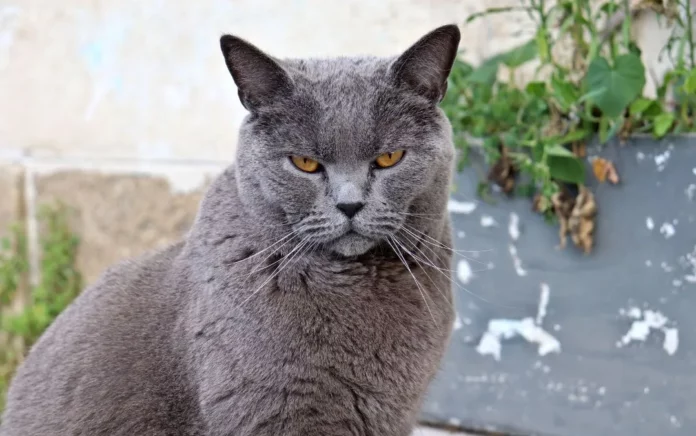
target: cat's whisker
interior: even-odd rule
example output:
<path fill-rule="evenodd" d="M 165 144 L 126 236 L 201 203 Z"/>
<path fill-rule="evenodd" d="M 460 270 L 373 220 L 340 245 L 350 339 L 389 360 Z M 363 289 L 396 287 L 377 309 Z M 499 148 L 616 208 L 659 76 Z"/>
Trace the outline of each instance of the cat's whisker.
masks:
<path fill-rule="evenodd" d="M 413 258 L 416 263 L 420 266 L 424 273 L 431 283 L 441 295 L 449 304 L 453 308 L 453 302 L 437 285 L 425 269 L 421 263 L 423 262 L 437 270 L 439 270 L 439 268 L 428 261 L 423 259 L 419 259 L 414 253 L 409 250 L 402 241 L 395 237 L 394 236 L 393 241 L 401 247 L 407 254 Z"/>
<path fill-rule="evenodd" d="M 430 307 L 427 301 L 426 294 L 423 289 L 420 283 L 415 276 L 412 271 L 403 255 L 400 251 L 398 247 L 392 241 L 391 237 L 387 239 L 388 243 L 394 251 L 397 256 L 408 271 L 415 283 L 421 295 L 434 324 L 437 325 L 437 323 Z"/>
<path fill-rule="evenodd" d="M 424 239 L 424 236 L 421 236 L 415 233 L 407 227 L 401 227 L 404 234 L 409 234 L 424 245 L 424 247 L 429 249 L 433 254 L 437 256 L 431 247 L 435 247 L 434 248 L 448 251 L 472 262 L 478 263 L 482 265 L 486 265 L 481 260 L 469 257 L 462 253 L 468 253 L 463 251 L 453 249 L 441 243 L 435 243 Z"/>
<path fill-rule="evenodd" d="M 271 275 L 255 290 L 244 300 L 240 304 L 240 306 L 244 304 L 257 294 L 260 290 L 264 288 L 269 282 L 280 274 L 288 265 L 291 260 L 296 258 L 298 254 L 300 254 L 303 247 L 308 243 L 308 239 L 304 239 L 293 248 L 283 260 L 286 260 L 285 264 L 281 262 L 275 272 Z"/>
<path fill-rule="evenodd" d="M 426 238 L 434 244 L 440 247 L 451 251 L 458 254 L 463 253 L 476 253 L 489 252 L 493 251 L 492 249 L 482 250 L 456 250 L 452 247 L 447 246 L 440 241 L 408 224 L 404 224 L 404 226 Z"/>
<path fill-rule="evenodd" d="M 269 246 L 261 250 L 246 258 L 239 261 L 240 262 L 244 262 L 254 258 L 258 256 L 275 247 L 284 241 L 288 242 L 287 240 L 293 236 L 298 232 L 292 231 L 286 235 L 275 242 Z M 269 256 L 263 259 L 265 261 Z M 281 247 L 285 245 L 284 243 Z"/>
<path fill-rule="evenodd" d="M 447 246 L 441 242 L 422 232 L 412 227 L 405 224 L 402 228 L 405 231 L 410 233 L 414 236 L 423 241 L 423 243 L 434 246 L 434 247 L 446 250 L 458 255 L 468 260 L 484 265 L 482 261 L 475 258 L 468 257 L 467 255 L 471 253 L 479 253 L 493 251 L 491 250 L 457 250 L 451 247 Z M 413 233 L 417 232 L 418 234 Z"/>
<path fill-rule="evenodd" d="M 488 304 L 489 304 L 501 307 L 511 308 L 515 308 L 518 306 L 510 305 L 506 305 L 494 302 L 487 299 L 477 294 L 461 285 L 453 276 L 453 271 L 439 268 L 429 263 L 433 267 L 449 280 L 452 285 L 456 286 L 459 290 L 463 291 L 472 296 Z M 420 252 L 427 258 L 422 251 Z"/>
<path fill-rule="evenodd" d="M 270 263 L 266 265 L 263 264 L 275 254 L 279 252 L 282 248 L 292 241 L 292 238 L 287 240 L 262 259 L 259 263 L 254 266 L 250 272 L 241 278 L 245 279 L 259 272 L 269 268 L 277 264 L 283 260 L 283 257 L 281 257 L 277 260 Z M 289 235 L 294 236 L 295 234 Z"/>

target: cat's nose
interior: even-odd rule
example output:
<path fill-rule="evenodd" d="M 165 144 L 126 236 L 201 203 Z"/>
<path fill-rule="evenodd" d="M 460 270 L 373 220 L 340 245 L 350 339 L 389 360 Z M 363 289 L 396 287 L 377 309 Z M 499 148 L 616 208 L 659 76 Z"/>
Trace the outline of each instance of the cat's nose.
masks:
<path fill-rule="evenodd" d="M 353 202 L 351 203 L 339 203 L 335 206 L 344 213 L 348 218 L 352 218 L 364 207 L 364 203 L 360 202 Z"/>

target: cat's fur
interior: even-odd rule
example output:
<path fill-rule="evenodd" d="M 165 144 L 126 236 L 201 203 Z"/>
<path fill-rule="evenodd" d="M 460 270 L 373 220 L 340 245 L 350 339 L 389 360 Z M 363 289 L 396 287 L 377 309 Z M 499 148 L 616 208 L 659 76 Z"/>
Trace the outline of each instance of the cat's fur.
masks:
<path fill-rule="evenodd" d="M 450 230 L 446 209 L 453 157 L 450 125 L 439 107 L 460 38 L 457 26 L 445 26 L 432 31 L 398 58 L 344 58 L 324 60 L 275 60 L 237 37 L 222 36 L 221 46 L 241 100 L 250 113 L 241 129 L 237 162 L 211 185 L 187 240 L 159 252 L 117 265 L 86 291 L 57 319 L 33 348 L 12 383 L 0 436 L 84 435 L 221 436 L 407 436 L 412 430 L 428 383 L 435 374 L 449 338 L 453 317 L 450 283 Z M 315 174 L 302 173 L 290 163 L 289 155 L 309 156 L 322 162 L 324 170 Z M 385 170 L 372 166 L 379 153 L 407 150 L 401 162 Z M 338 210 L 337 203 L 365 203 L 352 220 Z"/>

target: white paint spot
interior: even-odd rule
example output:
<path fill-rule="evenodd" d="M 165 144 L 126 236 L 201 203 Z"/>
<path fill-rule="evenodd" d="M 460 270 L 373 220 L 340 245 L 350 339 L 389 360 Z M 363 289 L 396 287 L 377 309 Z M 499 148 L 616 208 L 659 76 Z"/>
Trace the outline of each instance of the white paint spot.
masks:
<path fill-rule="evenodd" d="M 674 269 L 674 268 L 665 262 L 663 260 L 660 265 L 664 272 L 669 273 L 673 271 Z"/>
<path fill-rule="evenodd" d="M 654 159 L 656 165 L 658 169 L 658 171 L 662 171 L 665 167 L 670 157 L 671 151 L 669 150 L 665 150 L 664 152 L 655 156 Z"/>
<path fill-rule="evenodd" d="M 691 201 L 693 201 L 696 196 L 696 184 L 691 184 L 686 188 L 685 192 L 687 196 L 687 198 Z"/>
<path fill-rule="evenodd" d="M 648 230 L 653 230 L 654 228 L 654 222 L 652 218 L 651 217 L 647 217 L 646 220 L 646 226 Z"/>
<path fill-rule="evenodd" d="M 692 168 L 692 172 L 695 176 L 696 174 L 696 167 Z"/>
<path fill-rule="evenodd" d="M 473 277 L 473 273 L 469 263 L 465 260 L 460 260 L 457 265 L 457 277 L 462 284 L 467 284 Z"/>
<path fill-rule="evenodd" d="M 457 232 L 457 237 L 460 238 L 464 238 L 466 236 L 465 232 L 460 230 L 460 231 Z"/>
<path fill-rule="evenodd" d="M 681 427 L 681 423 L 677 417 L 673 415 L 671 415 L 670 418 L 670 423 L 675 427 L 679 428 Z"/>
<path fill-rule="evenodd" d="M 651 260 L 647 260 L 646 259 L 645 264 L 647 267 L 651 267 L 652 266 L 652 262 Z"/>
<path fill-rule="evenodd" d="M 661 225 L 660 229 L 660 233 L 664 235 L 666 239 L 668 239 L 675 235 L 675 231 L 676 233 L 674 226 L 670 223 L 666 222 Z"/>
<path fill-rule="evenodd" d="M 665 335 L 663 346 L 664 349 L 670 356 L 675 354 L 678 348 L 679 344 L 678 330 L 675 328 L 664 328 L 663 331 Z"/>
<path fill-rule="evenodd" d="M 476 349 L 479 354 L 492 356 L 497 361 L 501 360 L 502 348 L 502 341 L 506 340 L 519 336 L 529 342 L 537 345 L 537 351 L 540 356 L 544 356 L 551 353 L 561 353 L 561 343 L 541 326 L 546 315 L 549 301 L 550 291 L 547 284 L 541 283 L 541 292 L 536 319 L 529 317 L 524 318 L 520 320 L 504 319 L 493 319 L 489 321 L 487 330 L 482 336 Z"/>
<path fill-rule="evenodd" d="M 480 225 L 483 227 L 491 227 L 496 226 L 498 225 L 494 218 L 488 215 L 483 215 L 480 221 Z"/>
<path fill-rule="evenodd" d="M 472 202 L 461 202 L 454 200 L 450 199 L 448 202 L 448 211 L 452 213 L 465 214 L 469 214 L 473 212 L 477 207 L 476 203 Z"/>
<path fill-rule="evenodd" d="M 508 230 L 510 236 L 513 241 L 517 241 L 520 236 L 519 221 L 519 217 L 516 213 L 512 212 L 510 215 Z"/>
<path fill-rule="evenodd" d="M 536 322 L 537 325 L 542 325 L 544 319 L 547 313 L 547 308 L 549 303 L 550 295 L 550 289 L 547 283 L 541 283 L 540 287 L 541 289 L 537 315 Z"/>
<path fill-rule="evenodd" d="M 499 361 L 501 359 L 502 345 L 500 341 L 510 339 L 516 336 L 520 336 L 527 341 L 538 345 L 537 351 L 540 356 L 544 356 L 551 353 L 560 353 L 561 349 L 560 343 L 556 338 L 541 327 L 536 325 L 533 318 L 529 317 L 521 320 L 501 319 L 494 319 L 489 322 L 488 329 L 482 337 L 476 349 L 479 354 L 484 355 L 491 355 L 494 359 Z"/>
<path fill-rule="evenodd" d="M 639 152 L 636 153 L 636 157 L 638 161 L 643 161 L 645 158 L 646 157 L 644 153 L 639 151 Z"/>
<path fill-rule="evenodd" d="M 526 276 L 527 272 L 522 266 L 522 262 L 518 255 L 517 250 L 515 246 L 511 244 L 509 247 L 509 252 L 511 256 L 513 261 L 513 265 L 518 276 Z"/>
<path fill-rule="evenodd" d="M 663 348 L 670 356 L 675 354 L 678 348 L 679 343 L 678 334 L 678 329 L 674 327 L 666 327 L 670 321 L 665 315 L 658 311 L 648 309 L 643 311 L 636 307 L 633 307 L 626 311 L 620 311 L 620 313 L 634 319 L 628 331 L 617 344 L 617 347 L 623 347 L 635 341 L 645 342 L 652 330 L 660 330 L 664 335 Z"/>

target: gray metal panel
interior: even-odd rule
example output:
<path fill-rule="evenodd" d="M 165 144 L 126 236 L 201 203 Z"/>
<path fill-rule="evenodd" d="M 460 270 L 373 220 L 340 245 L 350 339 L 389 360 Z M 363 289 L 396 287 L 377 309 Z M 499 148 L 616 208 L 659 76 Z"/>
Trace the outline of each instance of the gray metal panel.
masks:
<path fill-rule="evenodd" d="M 458 314 L 462 323 L 456 330 L 440 375 L 433 385 L 423 413 L 424 420 L 470 427 L 517 431 L 521 434 L 565 436 L 596 435 L 696 435 L 696 283 L 690 282 L 696 274 L 696 143 L 690 138 L 673 138 L 659 143 L 649 138 L 638 138 L 623 146 L 613 145 L 594 152 L 614 161 L 622 180 L 621 184 L 593 186 L 599 208 L 595 251 L 587 257 L 574 248 L 569 238 L 566 250 L 557 251 L 557 228 L 546 224 L 542 217 L 532 212 L 529 199 L 506 200 L 497 194 L 497 204 L 485 204 L 475 196 L 480 171 L 470 167 L 458 176 L 454 200 L 477 203 L 472 213 L 452 213 L 457 250 L 481 250 L 466 255 L 473 277 L 456 292 Z M 538 347 L 519 336 L 501 341 L 500 361 L 476 351 L 491 319 L 537 317 L 542 283 L 547 283 L 550 297 L 541 326 L 561 343 L 561 352 L 539 356 Z M 619 347 L 618 343 L 634 325 L 637 335 L 649 316 L 659 326 L 658 312 L 668 319 L 661 328 L 650 329 L 647 338 Z M 520 239 L 513 241 L 509 230 L 511 212 L 519 216 Z M 509 246 L 514 245 L 526 275 L 517 274 Z M 674 351 L 674 335 L 678 333 L 678 348 L 671 356 L 665 348 Z M 456 256 L 455 269 L 463 257 Z"/>

